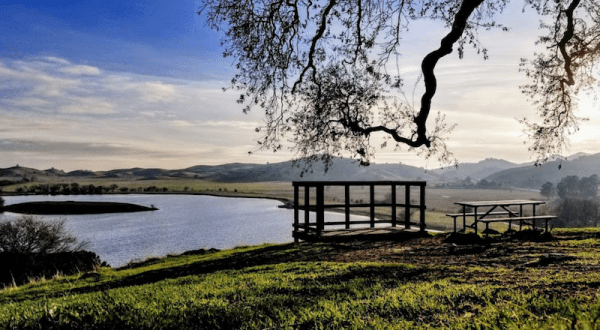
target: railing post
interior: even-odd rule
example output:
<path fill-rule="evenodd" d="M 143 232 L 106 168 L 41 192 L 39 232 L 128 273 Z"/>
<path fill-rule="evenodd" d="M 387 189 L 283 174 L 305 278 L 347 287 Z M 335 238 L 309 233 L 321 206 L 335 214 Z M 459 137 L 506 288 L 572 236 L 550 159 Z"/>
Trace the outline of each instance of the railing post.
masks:
<path fill-rule="evenodd" d="M 392 202 L 391 211 L 391 215 L 392 227 L 396 227 L 397 216 L 396 213 L 396 186 L 397 185 L 393 184 L 391 186 L 391 204 Z"/>
<path fill-rule="evenodd" d="M 294 182 L 294 232 L 293 234 L 295 243 L 298 243 L 299 241 L 297 234 L 299 232 L 298 228 L 299 220 L 299 187 Z"/>
<path fill-rule="evenodd" d="M 345 184 L 345 228 L 348 229 L 350 228 L 350 188 L 349 184 Z"/>
<path fill-rule="evenodd" d="M 406 183 L 405 188 L 405 209 L 404 213 L 405 217 L 405 229 L 409 229 L 410 227 L 410 185 Z"/>
<path fill-rule="evenodd" d="M 316 203 L 317 201 L 316 212 L 317 224 L 318 230 L 317 235 L 320 236 L 321 232 L 324 228 L 324 184 L 320 184 L 316 186 Z"/>
<path fill-rule="evenodd" d="M 370 186 L 370 226 L 371 228 L 375 227 L 375 209 L 374 190 L 374 186 L 372 183 Z"/>
<path fill-rule="evenodd" d="M 310 209 L 310 187 L 307 183 L 305 186 L 305 196 L 304 207 L 305 227 L 305 231 L 308 232 L 309 230 L 310 217 L 309 213 Z"/>
<path fill-rule="evenodd" d="M 425 231 L 425 213 L 426 209 L 425 200 L 425 188 L 426 186 L 424 182 L 420 187 L 420 231 L 423 232 Z"/>

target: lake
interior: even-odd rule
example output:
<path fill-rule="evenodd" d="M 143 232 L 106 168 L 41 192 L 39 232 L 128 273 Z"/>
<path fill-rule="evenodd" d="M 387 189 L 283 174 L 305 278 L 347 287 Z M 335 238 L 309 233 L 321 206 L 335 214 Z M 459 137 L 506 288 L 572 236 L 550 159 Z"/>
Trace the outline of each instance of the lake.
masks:
<path fill-rule="evenodd" d="M 108 195 L 5 196 L 6 205 L 34 201 L 108 201 L 132 203 L 147 206 L 155 205 L 159 211 L 127 213 L 95 214 L 96 215 L 42 216 L 46 218 L 66 218 L 67 229 L 80 240 L 89 241 L 91 250 L 98 254 L 102 260 L 114 267 L 123 266 L 130 261 L 178 253 L 203 248 L 227 249 L 242 245 L 256 245 L 264 243 L 279 243 L 292 242 L 293 210 L 278 208 L 281 202 L 267 199 L 217 197 L 198 195 Z M 327 218 L 333 221 L 342 221 L 344 214 L 328 213 Z M 0 215 L 0 220 L 19 217 L 20 215 L 7 212 Z"/>

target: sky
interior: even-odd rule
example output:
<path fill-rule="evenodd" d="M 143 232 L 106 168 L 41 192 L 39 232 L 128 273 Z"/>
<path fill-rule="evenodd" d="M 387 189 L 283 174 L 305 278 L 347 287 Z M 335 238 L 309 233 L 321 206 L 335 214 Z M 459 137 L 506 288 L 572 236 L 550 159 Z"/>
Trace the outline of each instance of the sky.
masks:
<path fill-rule="evenodd" d="M 43 169 L 52 167 L 69 171 L 78 169 L 97 170 L 136 167 L 154 167 L 177 169 L 197 165 L 213 165 L 233 162 L 260 163 L 285 161 L 294 157 L 290 152 L 257 151 L 257 141 L 261 135 L 254 130 L 263 120 L 259 109 L 245 116 L 236 101 L 238 93 L 223 91 L 235 73 L 232 60 L 222 58 L 221 35 L 205 27 L 204 18 L 198 15 L 199 2 L 178 0 L 164 1 L 27 1 L 13 2 L 4 0 L 0 5 L 0 144 L 0 168 L 18 165 Z M 461 61 L 455 53 L 442 59 L 437 67 L 438 91 L 433 101 L 433 111 L 446 115 L 446 121 L 457 126 L 449 137 L 448 146 L 460 162 L 475 162 L 488 158 L 500 158 L 519 163 L 531 161 L 522 127 L 516 120 L 525 117 L 536 120 L 535 109 L 517 87 L 528 82 L 519 70 L 520 58 L 533 58 L 539 18 L 530 9 L 521 14 L 521 1 L 515 1 L 497 21 L 510 27 L 511 31 L 480 31 L 480 37 L 491 57 L 487 60 L 469 50 Z M 408 80 L 417 78 L 421 58 L 439 46 L 439 41 L 447 31 L 443 26 L 427 22 L 416 22 L 403 40 L 402 73 Z M 566 155 L 581 152 L 600 153 L 598 105 L 592 98 L 581 95 L 581 115 L 589 118 L 574 137 Z M 391 148 L 378 151 L 374 162 L 379 163 L 400 163 L 429 168 L 440 167 L 436 160 L 425 160 L 407 150 L 396 152 Z M 421 98 L 417 87 L 415 99 Z"/>

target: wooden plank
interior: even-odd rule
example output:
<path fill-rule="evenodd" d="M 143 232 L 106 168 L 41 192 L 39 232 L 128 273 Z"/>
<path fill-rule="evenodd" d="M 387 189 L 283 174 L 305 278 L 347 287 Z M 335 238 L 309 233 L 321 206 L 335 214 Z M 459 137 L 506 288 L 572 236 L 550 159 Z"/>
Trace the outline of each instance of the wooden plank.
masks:
<path fill-rule="evenodd" d="M 350 227 L 350 187 L 349 185 L 345 185 L 344 189 L 345 191 L 345 215 L 346 229 L 349 229 Z"/>
<path fill-rule="evenodd" d="M 425 226 L 426 228 L 425 221 L 426 210 L 425 199 L 425 186 L 421 186 L 420 189 L 420 231 L 423 232 L 425 231 Z"/>
<path fill-rule="evenodd" d="M 317 202 L 316 216 L 318 225 L 318 229 L 320 230 L 324 229 L 323 223 L 324 221 L 324 186 L 325 185 L 321 184 L 316 187 L 316 204 Z"/>
<path fill-rule="evenodd" d="M 396 218 L 397 216 L 396 211 L 397 213 L 396 206 L 396 185 L 394 184 L 392 184 L 391 189 L 391 205 L 392 203 L 391 209 L 391 213 L 392 227 L 396 227 Z"/>
<path fill-rule="evenodd" d="M 329 186 L 343 186 L 347 185 L 354 186 L 366 186 L 370 185 L 383 186 L 388 186 L 393 184 L 400 185 L 406 185 L 408 184 L 414 186 L 425 186 L 427 182 L 423 181 L 293 181 L 291 184 L 301 186 L 316 186 L 324 183 Z"/>
<path fill-rule="evenodd" d="M 323 226 L 332 226 L 336 225 L 339 226 L 343 225 L 346 223 L 343 221 L 325 221 Z M 358 221 L 354 221 L 351 223 L 357 225 L 360 224 L 371 224 L 371 220 L 356 220 Z M 388 224 L 392 222 L 389 220 L 375 220 L 374 223 L 377 224 Z M 297 225 L 297 227 L 302 228 L 307 228 L 306 224 L 301 223 Z M 316 221 L 311 223 L 309 223 L 308 227 L 312 227 L 317 225 Z M 418 225 L 418 223 L 411 223 L 411 225 Z M 350 228 L 353 229 L 361 229 L 359 228 Z"/>
<path fill-rule="evenodd" d="M 551 215 L 544 215 L 540 216 L 536 216 L 514 217 L 501 218 L 487 219 L 481 219 L 477 221 L 479 222 L 487 223 L 496 222 L 519 221 L 528 220 L 553 220 L 558 218 L 557 216 Z"/>
<path fill-rule="evenodd" d="M 410 204 L 411 206 L 410 197 L 410 185 L 405 185 L 405 207 L 404 214 L 405 220 L 405 229 L 411 228 L 410 227 Z"/>
<path fill-rule="evenodd" d="M 518 200 L 501 200 L 499 201 L 481 201 L 459 202 L 455 202 L 455 204 L 463 206 L 472 207 L 481 207 L 502 206 L 506 206 L 529 205 L 536 205 L 545 204 L 545 201 Z"/>
<path fill-rule="evenodd" d="M 487 215 L 499 215 L 510 214 L 509 212 L 501 211 L 495 211 L 497 212 L 492 212 Z M 454 214 L 446 214 L 446 216 L 453 217 L 459 217 L 463 216 L 463 214 L 461 213 L 458 213 Z M 474 213 L 466 213 L 465 215 L 468 216 L 474 216 Z M 515 214 L 519 214 L 517 213 L 515 212 Z"/>
<path fill-rule="evenodd" d="M 305 223 L 308 224 L 310 219 L 309 208 L 310 210 L 310 188 L 309 186 L 305 186 L 305 194 L 304 209 Z"/>
<path fill-rule="evenodd" d="M 370 187 L 370 213 L 371 227 L 374 227 L 375 215 L 375 204 L 374 189 L 375 185 L 373 184 L 372 184 L 368 187 Z"/>
<path fill-rule="evenodd" d="M 294 224 L 297 225 L 299 224 L 299 188 L 298 186 L 294 186 Z M 294 242 L 298 244 L 299 239 L 298 238 L 294 236 Z M 296 231 L 298 227 L 294 227 L 294 231 Z"/>

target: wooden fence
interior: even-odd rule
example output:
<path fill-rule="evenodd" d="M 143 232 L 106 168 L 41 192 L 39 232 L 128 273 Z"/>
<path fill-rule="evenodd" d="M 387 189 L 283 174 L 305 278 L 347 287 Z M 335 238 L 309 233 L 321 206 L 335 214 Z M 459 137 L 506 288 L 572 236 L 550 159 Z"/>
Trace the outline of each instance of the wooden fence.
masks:
<path fill-rule="evenodd" d="M 403 224 L 407 229 L 414 225 L 418 225 L 421 231 L 425 231 L 425 190 L 426 182 L 422 181 L 293 181 L 294 191 L 294 226 L 293 236 L 296 243 L 308 235 L 320 237 L 326 226 L 339 226 L 344 225 L 345 229 L 351 229 L 351 225 L 367 224 L 372 228 L 378 223 L 389 223 L 393 227 Z M 344 186 L 344 204 L 325 204 L 325 187 Z M 350 186 L 358 186 L 369 187 L 369 203 L 351 203 Z M 375 201 L 375 186 L 389 186 L 391 199 L 389 203 Z M 345 221 L 325 221 L 325 209 L 344 209 Z M 351 220 L 350 213 L 351 208 L 369 208 L 369 220 Z M 375 207 L 391 207 L 391 212 L 389 220 L 375 218 Z M 419 204 L 411 204 L 411 187 L 419 187 Z M 420 217 L 419 223 L 411 223 L 411 209 L 418 209 Z M 397 189 L 403 185 L 405 191 L 403 203 L 397 203 Z M 404 220 L 402 224 L 397 217 L 397 211 L 404 209 Z M 311 222 L 309 212 L 316 212 L 316 222 Z M 304 189 L 303 204 L 300 204 L 300 189 Z M 311 204 L 311 187 L 315 193 L 314 204 Z M 304 222 L 300 221 L 300 210 L 304 210 Z"/>

